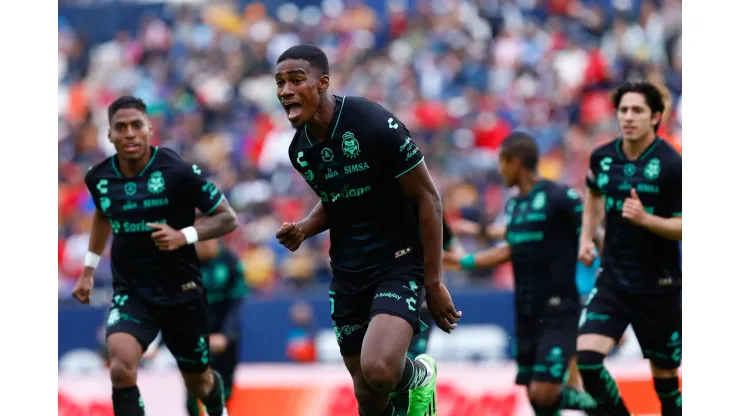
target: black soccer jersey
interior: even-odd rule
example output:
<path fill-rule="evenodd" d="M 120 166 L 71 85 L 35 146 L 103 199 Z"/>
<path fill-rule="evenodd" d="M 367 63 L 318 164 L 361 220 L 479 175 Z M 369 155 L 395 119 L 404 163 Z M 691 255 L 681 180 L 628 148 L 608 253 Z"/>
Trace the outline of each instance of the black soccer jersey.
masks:
<path fill-rule="evenodd" d="M 185 302 L 202 295 L 200 265 L 193 245 L 188 245 L 170 253 L 158 250 L 151 237 L 153 231 L 146 223 L 166 223 L 175 230 L 194 225 L 196 207 L 205 214 L 210 214 L 221 202 L 224 197 L 214 185 L 201 176 L 201 171 L 196 165 L 185 162 L 173 150 L 154 147 L 149 162 L 137 176 L 125 177 L 119 170 L 117 157 L 113 156 L 88 170 L 85 181 L 97 209 L 109 219 L 113 232 L 113 243 L 111 252 L 114 289 L 133 291 L 146 300 L 165 305 Z"/>
<path fill-rule="evenodd" d="M 622 139 L 617 139 L 594 150 L 590 158 L 590 169 L 586 183 L 591 190 L 603 196 L 605 201 L 606 225 L 605 245 L 601 265 L 603 272 L 599 278 L 618 285 L 628 291 L 646 293 L 660 291 L 664 289 L 680 287 L 682 278 L 678 242 L 666 239 L 642 227 L 633 224 L 622 217 L 622 207 L 625 199 L 630 197 L 631 188 L 635 189 L 647 213 L 666 218 L 682 215 L 682 156 L 672 147 L 660 138 L 656 138 L 649 148 L 636 160 L 628 161 L 622 150 Z"/>
<path fill-rule="evenodd" d="M 202 262 L 201 269 L 203 283 L 206 289 L 208 303 L 210 332 L 219 332 L 228 335 L 231 339 L 239 336 L 239 307 L 248 290 L 244 278 L 244 271 L 241 263 L 235 254 L 223 248 L 215 258 Z"/>
<path fill-rule="evenodd" d="M 511 257 L 515 278 L 515 300 L 517 315 L 521 317 L 539 316 L 545 308 L 562 310 L 569 309 L 578 310 L 580 304 L 575 279 L 578 250 L 579 232 L 581 224 L 582 201 L 576 191 L 548 180 L 541 180 L 525 195 L 512 198 L 506 203 L 507 228 L 506 239 L 511 249 Z"/>
<path fill-rule="evenodd" d="M 330 125 L 330 137 L 320 143 L 304 128 L 297 131 L 290 146 L 289 155 L 294 167 L 305 179 L 319 197 L 328 216 L 331 245 L 330 256 L 334 277 L 332 286 L 339 290 L 359 290 L 373 284 L 401 266 L 423 271 L 423 258 L 420 240 L 417 204 L 406 196 L 398 181 L 399 177 L 410 171 L 422 162 L 423 156 L 411 139 L 408 130 L 394 115 L 376 103 L 360 97 L 335 97 L 336 106 Z"/>

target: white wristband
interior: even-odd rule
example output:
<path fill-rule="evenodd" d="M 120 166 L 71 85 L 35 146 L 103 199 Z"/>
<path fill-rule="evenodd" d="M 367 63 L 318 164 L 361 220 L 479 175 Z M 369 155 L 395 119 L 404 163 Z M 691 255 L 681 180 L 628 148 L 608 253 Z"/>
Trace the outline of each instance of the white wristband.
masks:
<path fill-rule="evenodd" d="M 193 244 L 197 242 L 198 240 L 198 236 L 197 231 L 192 225 L 181 230 L 180 231 L 184 234 L 187 244 Z"/>
<path fill-rule="evenodd" d="M 95 253 L 88 251 L 85 256 L 84 261 L 84 267 L 89 267 L 94 269 L 97 268 L 101 258 L 101 256 Z"/>

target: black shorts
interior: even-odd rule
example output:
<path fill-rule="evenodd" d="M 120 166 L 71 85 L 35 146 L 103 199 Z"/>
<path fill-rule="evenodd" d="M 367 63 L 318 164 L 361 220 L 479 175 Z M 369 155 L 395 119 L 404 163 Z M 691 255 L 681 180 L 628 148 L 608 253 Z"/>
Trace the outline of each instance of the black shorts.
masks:
<path fill-rule="evenodd" d="M 145 301 L 131 294 L 124 292 L 115 293 L 106 323 L 106 339 L 113 333 L 126 333 L 132 335 L 140 344 L 144 352 L 161 330 L 163 341 L 175 358 L 181 372 L 190 373 L 201 373 L 208 368 L 211 360 L 209 349 L 207 305 L 204 297 L 180 305 L 161 306 Z"/>
<path fill-rule="evenodd" d="M 427 352 L 430 335 L 433 329 L 436 325 L 430 311 L 424 302 L 420 312 L 420 326 L 421 324 L 420 332 L 412 337 L 409 347 L 407 355 L 412 358 L 415 358 Z"/>
<path fill-rule="evenodd" d="M 515 351 L 518 370 L 515 384 L 522 385 L 528 385 L 533 381 L 556 383 L 563 383 L 568 369 L 569 361 L 576 351 L 578 311 L 574 309 L 566 311 L 550 312 L 538 318 L 518 318 L 516 325 L 516 346 Z"/>
<path fill-rule="evenodd" d="M 360 354 L 365 333 L 371 319 L 377 314 L 387 314 L 401 317 L 411 325 L 415 334 L 421 333 L 422 325 L 419 320 L 421 306 L 425 296 L 425 292 L 423 284 L 423 276 L 401 275 L 388 278 L 377 283 L 356 294 L 346 294 L 330 290 L 330 311 L 336 337 L 343 357 L 356 355 Z"/>
<path fill-rule="evenodd" d="M 634 294 L 625 292 L 610 285 L 599 285 L 592 291 L 588 302 L 581 315 L 579 323 L 579 334 L 597 334 L 607 336 L 619 342 L 627 326 L 631 324 L 641 347 L 644 357 L 650 360 L 656 367 L 664 369 L 674 369 L 680 366 L 682 356 L 681 343 L 682 313 L 682 301 L 680 291 L 656 294 Z"/>

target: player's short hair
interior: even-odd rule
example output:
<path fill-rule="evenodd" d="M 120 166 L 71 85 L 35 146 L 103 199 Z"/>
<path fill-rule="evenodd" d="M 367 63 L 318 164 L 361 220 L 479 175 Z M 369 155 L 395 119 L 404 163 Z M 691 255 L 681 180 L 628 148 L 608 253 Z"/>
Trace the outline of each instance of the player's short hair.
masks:
<path fill-rule="evenodd" d="M 501 144 L 499 152 L 502 157 L 509 160 L 515 157 L 519 158 L 526 169 L 535 171 L 537 167 L 539 156 L 538 146 L 534 138 L 526 132 L 513 132 Z"/>
<path fill-rule="evenodd" d="M 283 61 L 289 59 L 297 59 L 309 62 L 310 66 L 319 69 L 321 75 L 329 75 L 329 63 L 326 54 L 319 48 L 313 45 L 305 44 L 300 45 L 296 45 L 289 48 L 280 55 L 277 60 L 277 64 L 279 64 Z"/>
<path fill-rule="evenodd" d="M 147 114 L 147 107 L 143 100 L 137 97 L 125 95 L 118 98 L 112 103 L 108 106 L 108 116 L 109 124 L 112 120 L 112 119 L 116 112 L 122 109 L 135 109 L 139 111 L 144 114 Z"/>
<path fill-rule="evenodd" d="M 632 92 L 643 95 L 646 102 L 651 111 L 651 115 L 657 113 L 663 113 L 665 110 L 665 103 L 661 91 L 652 83 L 645 81 L 628 81 L 619 86 L 615 91 L 612 97 L 612 103 L 615 109 L 618 109 L 622 98 L 626 94 Z M 657 132 L 660 122 L 660 120 L 653 129 Z"/>

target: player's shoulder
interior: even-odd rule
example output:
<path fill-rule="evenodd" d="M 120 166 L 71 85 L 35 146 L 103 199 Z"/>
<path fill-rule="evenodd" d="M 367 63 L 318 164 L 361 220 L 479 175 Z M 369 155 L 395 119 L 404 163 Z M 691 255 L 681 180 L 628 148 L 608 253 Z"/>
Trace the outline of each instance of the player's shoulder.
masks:
<path fill-rule="evenodd" d="M 660 158 L 667 162 L 676 162 L 680 163 L 682 159 L 681 153 L 674 147 L 666 141 L 662 139 L 657 139 L 659 140 L 657 144 L 654 152 L 655 156 Z"/>
<path fill-rule="evenodd" d="M 345 96 L 343 99 L 342 117 L 346 117 L 352 121 L 363 123 L 363 126 L 369 129 L 376 130 L 382 128 L 387 128 L 398 121 L 393 113 L 382 105 L 366 98 L 357 96 Z"/>
<path fill-rule="evenodd" d="M 157 167 L 166 167 L 178 173 L 183 173 L 193 171 L 198 171 L 199 169 L 197 165 L 189 162 L 184 159 L 173 149 L 165 147 L 157 147 L 157 155 L 155 161 Z"/>
<path fill-rule="evenodd" d="M 113 165 L 113 158 L 116 155 L 113 155 L 94 165 L 89 168 L 85 175 L 85 181 L 88 182 L 100 178 L 116 174 Z"/>
<path fill-rule="evenodd" d="M 566 184 L 559 182 L 549 180 L 545 180 L 547 188 L 547 192 L 551 195 L 560 198 L 581 199 L 580 194 L 572 187 Z"/>
<path fill-rule="evenodd" d="M 592 150 L 591 155 L 592 158 L 601 157 L 614 157 L 618 156 L 618 148 L 619 138 L 615 138 L 599 145 Z"/>

